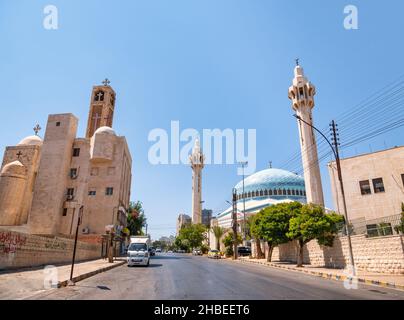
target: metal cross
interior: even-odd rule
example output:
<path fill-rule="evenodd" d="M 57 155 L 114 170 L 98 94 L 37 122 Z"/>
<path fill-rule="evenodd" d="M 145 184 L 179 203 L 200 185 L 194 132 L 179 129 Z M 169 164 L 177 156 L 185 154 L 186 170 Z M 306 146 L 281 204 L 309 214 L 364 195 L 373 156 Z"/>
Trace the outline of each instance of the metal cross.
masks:
<path fill-rule="evenodd" d="M 111 83 L 110 82 L 108 78 L 107 78 L 101 83 L 105 86 L 107 86 Z"/>
<path fill-rule="evenodd" d="M 21 151 L 20 151 L 16 154 L 18 159 L 19 160 L 21 159 L 19 158 L 23 155 Z"/>
<path fill-rule="evenodd" d="M 299 66 L 299 60 L 301 59 L 297 58 L 295 59 L 296 63 L 296 66 Z"/>
<path fill-rule="evenodd" d="M 39 125 L 38 123 L 33 129 L 35 133 L 36 136 L 38 136 L 39 131 L 42 129 Z"/>

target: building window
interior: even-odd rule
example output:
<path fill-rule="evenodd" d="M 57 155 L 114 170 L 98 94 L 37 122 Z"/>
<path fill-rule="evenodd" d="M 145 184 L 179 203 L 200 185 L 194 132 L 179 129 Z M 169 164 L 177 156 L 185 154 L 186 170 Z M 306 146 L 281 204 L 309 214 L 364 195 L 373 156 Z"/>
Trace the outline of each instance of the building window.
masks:
<path fill-rule="evenodd" d="M 66 197 L 68 201 L 73 200 L 74 196 L 74 188 L 68 188 L 66 193 Z"/>
<path fill-rule="evenodd" d="M 70 177 L 71 179 L 75 179 L 77 176 L 77 168 L 71 168 L 70 171 Z"/>
<path fill-rule="evenodd" d="M 401 174 L 402 182 L 404 187 L 404 174 Z"/>
<path fill-rule="evenodd" d="M 106 195 L 108 196 L 112 196 L 113 194 L 113 188 L 111 187 L 107 187 L 106 190 Z"/>
<path fill-rule="evenodd" d="M 61 124 L 61 122 L 56 122 L 56 126 L 59 127 Z"/>
<path fill-rule="evenodd" d="M 383 180 L 382 178 L 372 179 L 374 190 L 375 193 L 380 193 L 385 192 L 385 190 Z"/>
<path fill-rule="evenodd" d="M 371 194 L 371 190 L 369 180 L 359 181 L 361 193 L 363 195 Z"/>
<path fill-rule="evenodd" d="M 79 157 L 80 153 L 80 148 L 74 148 L 73 151 L 73 157 Z"/>
<path fill-rule="evenodd" d="M 88 193 L 89 196 L 96 196 L 96 191 L 94 190 L 90 190 Z"/>
<path fill-rule="evenodd" d="M 65 208 L 63 210 L 62 216 L 67 216 L 67 212 L 68 210 L 69 209 Z"/>

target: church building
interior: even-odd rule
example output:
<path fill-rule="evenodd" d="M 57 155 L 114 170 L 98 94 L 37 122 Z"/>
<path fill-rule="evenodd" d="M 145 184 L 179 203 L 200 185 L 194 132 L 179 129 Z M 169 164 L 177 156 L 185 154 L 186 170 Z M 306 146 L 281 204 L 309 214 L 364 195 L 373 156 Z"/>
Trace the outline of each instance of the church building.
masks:
<path fill-rule="evenodd" d="M 112 130 L 116 95 L 106 78 L 102 85 L 93 87 L 91 98 L 86 134 L 84 138 L 77 138 L 78 119 L 71 113 L 49 115 L 44 138 L 40 138 L 38 134 L 40 127 L 34 127 L 35 135 L 25 138 L 18 145 L 6 147 L 0 173 L 0 226 L 5 226 L 12 230 L 33 234 L 48 235 L 62 235 L 69 236 L 74 234 L 79 216 L 82 213 L 82 222 L 80 228 L 80 235 L 100 235 L 105 233 L 106 226 L 113 225 L 120 231 L 126 224 L 126 213 L 130 199 L 132 161 L 126 138 L 118 135 Z"/>

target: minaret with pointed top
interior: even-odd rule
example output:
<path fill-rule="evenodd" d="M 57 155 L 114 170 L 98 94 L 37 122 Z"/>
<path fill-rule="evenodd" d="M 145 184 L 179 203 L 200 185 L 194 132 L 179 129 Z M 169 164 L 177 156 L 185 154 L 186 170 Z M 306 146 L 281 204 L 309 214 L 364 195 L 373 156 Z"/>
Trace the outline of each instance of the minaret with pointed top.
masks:
<path fill-rule="evenodd" d="M 316 141 L 314 129 L 302 121 L 298 120 L 298 124 L 300 137 L 301 152 L 304 172 L 304 176 L 307 198 L 307 202 L 324 206 L 324 201 L 318 156 Z M 314 99 L 316 92 L 315 86 L 305 77 L 303 68 L 299 65 L 299 61 L 297 58 L 294 73 L 293 85 L 289 89 L 289 99 L 292 100 L 292 108 L 301 119 L 310 124 L 313 125 L 312 110 L 315 104 Z"/>
<path fill-rule="evenodd" d="M 193 171 L 192 180 L 192 222 L 195 224 L 202 223 L 202 170 L 204 167 L 204 162 L 205 158 L 201 150 L 200 145 L 199 139 L 197 138 L 194 145 L 192 152 L 190 156 L 190 161 L 191 167 Z"/>

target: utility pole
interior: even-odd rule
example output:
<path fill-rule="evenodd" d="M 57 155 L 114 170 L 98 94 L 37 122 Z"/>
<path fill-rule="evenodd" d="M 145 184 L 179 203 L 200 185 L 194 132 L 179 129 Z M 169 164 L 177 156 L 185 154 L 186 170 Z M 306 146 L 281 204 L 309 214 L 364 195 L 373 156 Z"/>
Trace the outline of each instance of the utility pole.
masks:
<path fill-rule="evenodd" d="M 233 237 L 233 252 L 234 250 L 233 257 L 235 261 L 238 257 L 237 242 L 237 193 L 236 189 L 233 189 L 233 195 L 232 200 L 233 208 L 232 217 Z"/>
<path fill-rule="evenodd" d="M 78 238 L 78 234 L 79 226 L 80 226 L 82 222 L 82 218 L 84 206 L 81 206 L 79 210 L 79 214 L 76 229 L 75 236 L 75 240 L 74 244 L 72 261 L 71 270 L 70 276 L 69 285 L 74 286 L 73 278 L 73 274 L 75 261 L 76 251 Z"/>
<path fill-rule="evenodd" d="M 245 178 L 244 169 L 247 164 L 248 166 L 248 161 L 244 162 L 240 162 L 238 163 L 242 166 L 243 178 L 242 188 L 243 206 L 243 240 L 245 241 L 244 245 L 246 245 L 246 239 L 247 241 L 246 232 L 246 224 L 245 205 Z"/>
<path fill-rule="evenodd" d="M 345 194 L 343 183 L 341 165 L 340 166 L 339 148 L 340 144 L 339 139 L 338 126 L 333 119 L 330 125 L 330 129 L 332 137 L 332 143 L 334 147 L 338 176 L 341 192 L 345 221 L 345 226 L 348 242 L 349 253 L 352 270 L 352 276 L 356 276 L 355 266 L 354 262 L 352 246 L 349 228 L 349 223 L 346 203 Z"/>

